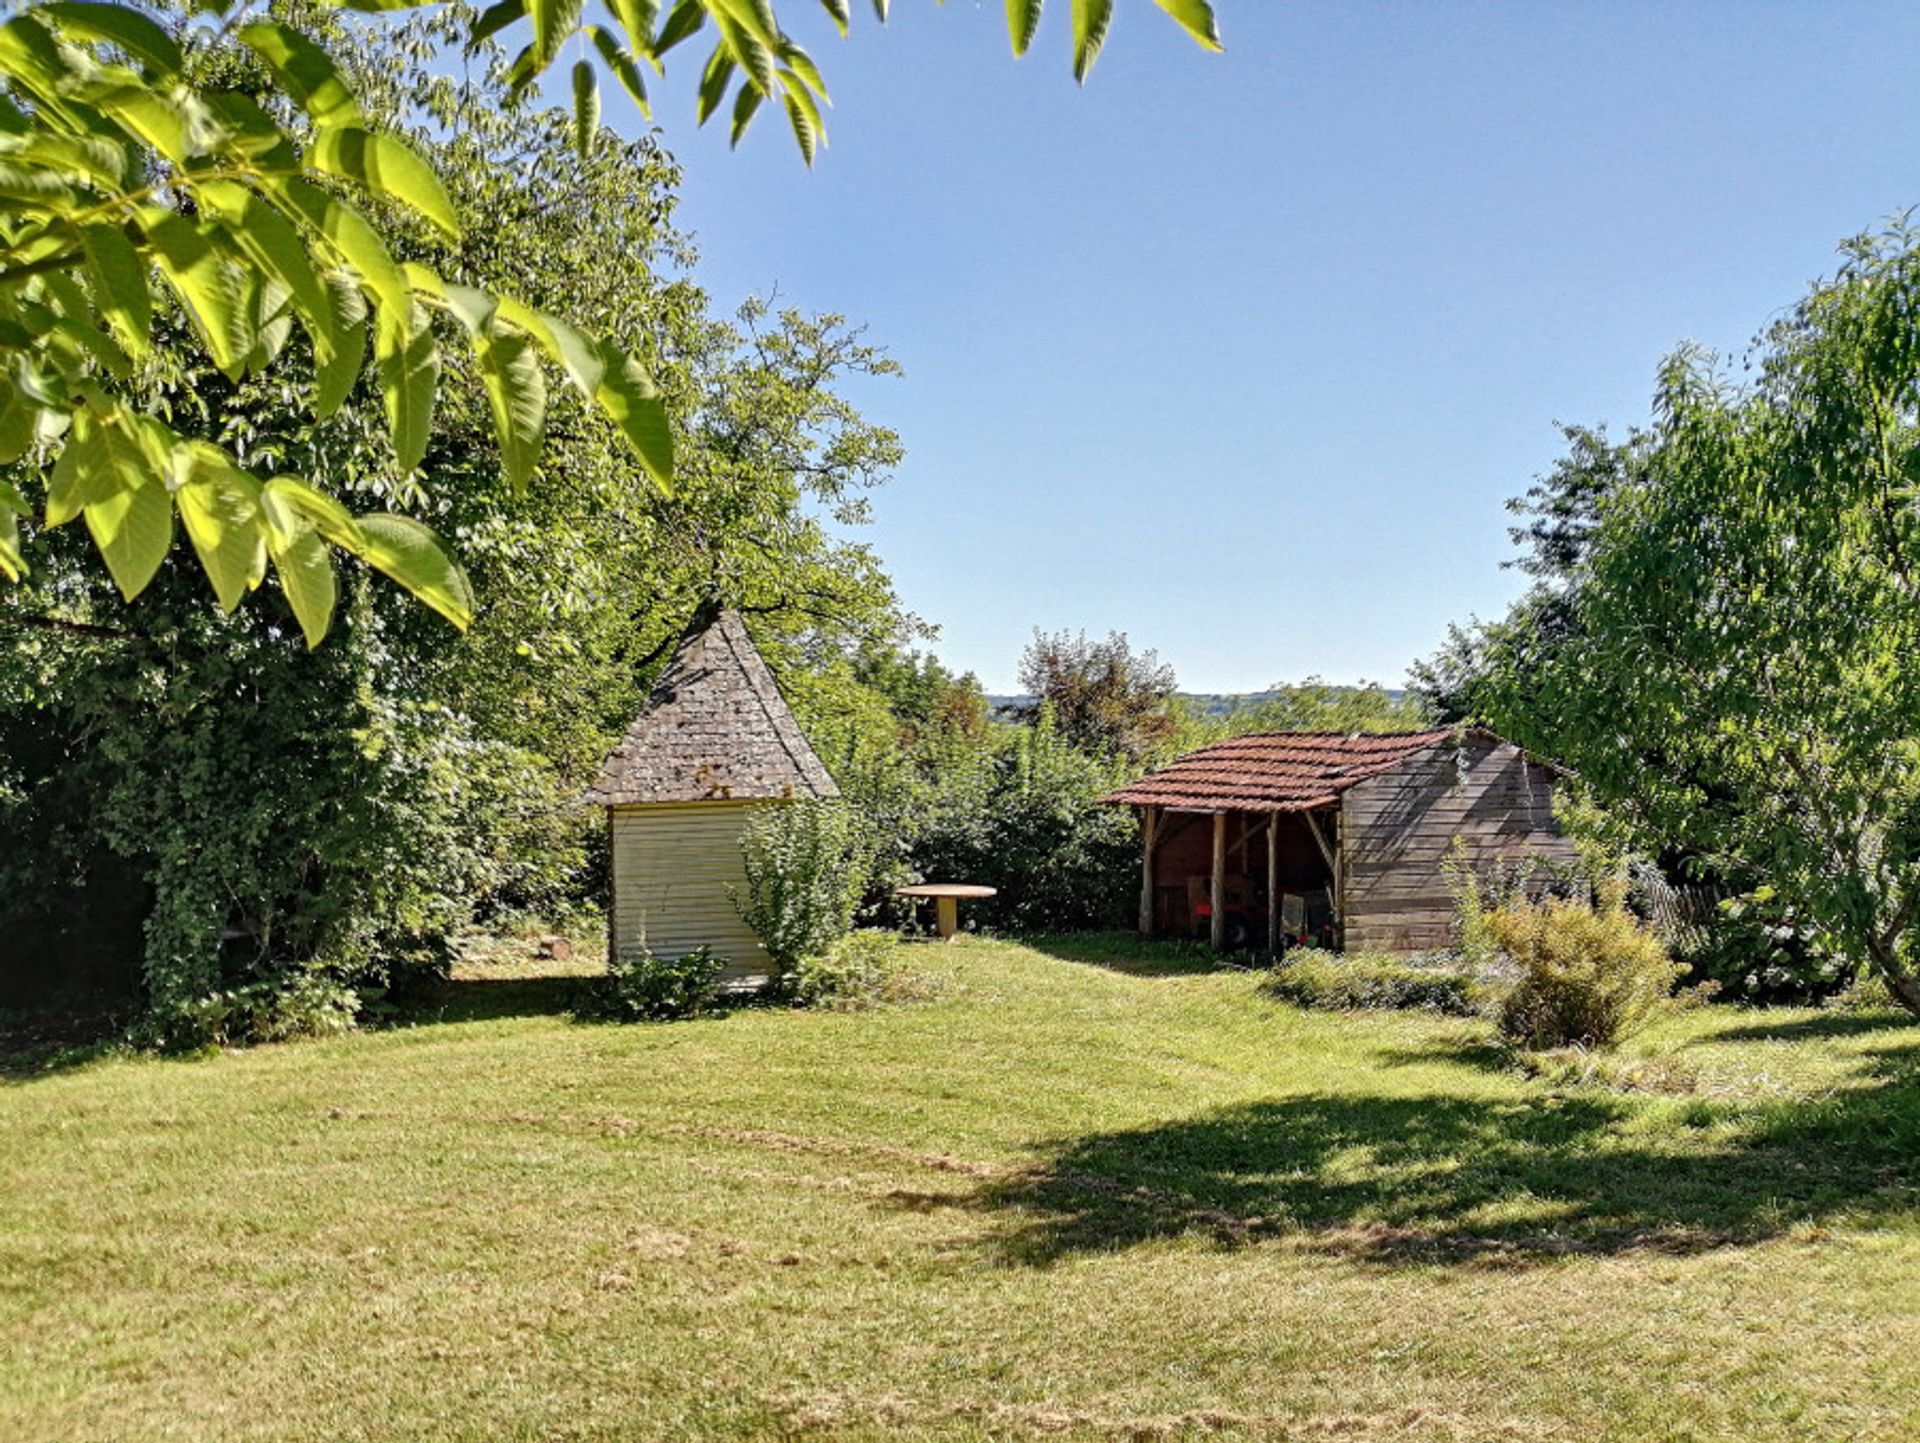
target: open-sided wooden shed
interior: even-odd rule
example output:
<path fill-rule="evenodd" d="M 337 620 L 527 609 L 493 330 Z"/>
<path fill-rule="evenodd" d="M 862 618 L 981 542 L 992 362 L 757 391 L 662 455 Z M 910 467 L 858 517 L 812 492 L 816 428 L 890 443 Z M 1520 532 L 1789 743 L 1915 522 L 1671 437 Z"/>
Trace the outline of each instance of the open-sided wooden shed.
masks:
<path fill-rule="evenodd" d="M 1348 948 L 1415 951 L 1444 947 L 1450 940 L 1455 901 L 1444 869 L 1457 844 L 1468 864 L 1484 872 L 1499 866 L 1546 869 L 1575 860 L 1552 812 L 1557 769 L 1483 729 L 1459 729 L 1387 734 L 1272 733 L 1241 736 L 1203 747 L 1102 799 L 1136 808 L 1142 821 L 1143 847 L 1140 929 L 1143 934 L 1189 930 L 1204 915 L 1215 948 L 1238 940 L 1279 950 L 1290 908 L 1297 918 L 1323 906 L 1335 937 Z"/>
<path fill-rule="evenodd" d="M 737 612 L 709 607 L 697 614 L 624 739 L 609 757 L 586 801 L 607 808 L 612 886 L 609 910 L 609 947 L 612 958 L 644 951 L 672 959 L 707 945 L 730 961 L 729 975 L 738 979 L 767 973 L 770 959 L 738 912 L 733 897 L 745 889 L 742 836 L 752 810 L 788 800 L 839 796 L 835 782 L 810 746 Z"/>

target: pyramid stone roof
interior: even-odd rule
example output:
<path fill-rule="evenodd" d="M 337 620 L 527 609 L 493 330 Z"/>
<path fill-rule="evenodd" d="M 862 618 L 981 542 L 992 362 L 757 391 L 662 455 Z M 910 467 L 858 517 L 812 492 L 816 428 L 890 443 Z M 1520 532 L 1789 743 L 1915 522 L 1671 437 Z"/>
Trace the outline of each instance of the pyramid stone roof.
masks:
<path fill-rule="evenodd" d="M 838 797 L 838 787 L 807 741 L 737 611 L 702 608 L 654 686 L 646 705 L 610 756 L 585 801 L 606 806 L 707 801 Z"/>

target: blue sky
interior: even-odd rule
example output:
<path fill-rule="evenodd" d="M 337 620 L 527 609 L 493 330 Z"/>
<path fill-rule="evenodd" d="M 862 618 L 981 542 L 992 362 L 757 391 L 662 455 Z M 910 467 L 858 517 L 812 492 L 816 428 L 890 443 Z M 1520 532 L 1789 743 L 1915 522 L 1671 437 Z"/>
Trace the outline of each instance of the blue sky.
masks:
<path fill-rule="evenodd" d="M 1068 74 L 1065 0 L 1055 0 L 1029 57 L 1011 59 L 998 2 L 899 0 L 884 31 L 858 5 L 853 38 L 841 42 L 807 0 L 784 0 L 783 17 L 815 54 L 833 91 L 829 146 L 810 173 L 772 113 L 730 154 L 721 121 L 696 132 L 687 91 L 699 58 L 688 54 L 656 115 L 687 170 L 681 221 L 697 234 L 703 283 L 724 304 L 753 291 L 864 322 L 907 373 L 854 391 L 867 415 L 902 432 L 909 458 L 876 500 L 874 539 L 910 608 L 941 628 L 940 656 L 1004 691 L 1033 627 L 1123 631 L 1173 664 L 1187 689 L 1236 692 L 1306 675 L 1393 682 L 1457 620 L 1499 612 L 1514 592 L 1502 505 L 1560 452 L 1554 423 L 1644 420 L 1657 362 L 1684 339 L 1735 350 L 1831 266 L 1837 242 L 1920 200 L 1920 6 L 1884 4 L 1291 3 L 1218 0 L 1226 54 L 1194 48 L 1147 0 L 1123 0 L 1105 53 L 1085 89 Z"/>

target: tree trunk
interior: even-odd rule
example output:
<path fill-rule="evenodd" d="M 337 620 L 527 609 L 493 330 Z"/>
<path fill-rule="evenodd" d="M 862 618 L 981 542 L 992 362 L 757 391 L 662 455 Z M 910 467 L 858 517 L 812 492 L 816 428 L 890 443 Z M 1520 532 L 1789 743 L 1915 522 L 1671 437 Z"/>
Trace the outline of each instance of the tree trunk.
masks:
<path fill-rule="evenodd" d="M 1895 944 L 1878 937 L 1869 938 L 1868 947 L 1870 956 L 1896 1002 L 1915 1017 L 1920 1019 L 1920 979 L 1904 966 L 1899 958 Z"/>

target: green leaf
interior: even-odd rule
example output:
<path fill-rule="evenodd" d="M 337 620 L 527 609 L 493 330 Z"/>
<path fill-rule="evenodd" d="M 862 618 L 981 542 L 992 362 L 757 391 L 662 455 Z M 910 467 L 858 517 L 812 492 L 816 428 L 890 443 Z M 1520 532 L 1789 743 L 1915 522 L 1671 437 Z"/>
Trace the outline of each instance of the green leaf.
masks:
<path fill-rule="evenodd" d="M 51 170 L 80 180 L 109 197 L 130 188 L 129 148 L 125 143 L 98 137 L 58 135 L 41 132 L 21 135 L 0 135 L 0 163 L 7 163 L 10 170 L 15 169 L 13 162 L 29 162 L 35 171 Z M 49 190 L 60 182 L 49 176 Z M 28 172 L 19 177 L 25 182 Z"/>
<path fill-rule="evenodd" d="M 346 264 L 356 271 L 383 306 L 409 310 L 413 302 L 411 289 L 377 231 L 354 209 L 315 184 L 295 177 L 272 180 L 266 187 L 267 193 L 282 209 L 319 231 Z"/>
<path fill-rule="evenodd" d="M 812 165 L 818 147 L 823 141 L 824 129 L 818 109 L 806 86 L 789 73 L 783 72 L 780 78 L 785 92 L 784 103 L 794 135 L 807 165 Z"/>
<path fill-rule="evenodd" d="M 848 0 L 821 0 L 822 5 L 833 20 L 836 27 L 843 38 L 849 33 L 851 14 Z"/>
<path fill-rule="evenodd" d="M 424 316 L 404 314 L 390 307 L 381 308 L 375 332 L 375 369 L 383 394 L 396 463 L 401 476 L 410 475 L 419 466 L 429 442 L 439 363 L 437 346 Z"/>
<path fill-rule="evenodd" d="M 599 129 L 600 113 L 600 100 L 595 69 L 589 61 L 581 59 L 572 67 L 573 119 L 575 149 L 583 156 L 590 154 Z"/>
<path fill-rule="evenodd" d="M 125 414 L 115 410 L 102 415 L 88 408 L 75 413 L 70 436 L 50 475 L 44 520 L 47 527 L 61 526 L 92 506 L 106 502 L 125 491 L 137 488 L 156 478 L 137 440 L 128 432 Z"/>
<path fill-rule="evenodd" d="M 1015 56 L 1023 56 L 1027 53 L 1041 17 L 1043 0 L 1006 0 L 1006 13 L 1009 34 Z"/>
<path fill-rule="evenodd" d="M 327 286 L 334 341 L 333 353 L 316 368 L 313 408 L 316 416 L 324 419 L 334 414 L 349 396 L 364 363 L 368 331 L 364 299 L 350 282 L 332 279 Z"/>
<path fill-rule="evenodd" d="M 441 303 L 444 308 L 460 320 L 469 333 L 477 335 L 491 327 L 500 303 L 488 292 L 472 287 L 446 282 L 438 274 L 415 262 L 405 262 L 402 268 L 408 282 L 416 292 Z"/>
<path fill-rule="evenodd" d="M 261 510 L 261 482 L 232 464 L 217 448 L 200 441 L 186 444 L 189 459 L 188 478 L 174 493 L 182 521 L 223 610 L 230 613 L 244 596 L 264 579 L 266 564 L 265 525 Z"/>
<path fill-rule="evenodd" d="M 149 242 L 149 251 L 184 306 L 218 368 L 231 379 L 238 379 L 255 347 L 236 274 L 197 226 L 182 215 L 156 207 L 142 207 L 139 220 Z"/>
<path fill-rule="evenodd" d="M 357 555 L 362 540 L 357 521 L 337 499 L 294 477 L 282 476 L 269 479 L 262 488 L 263 511 L 270 526 L 278 524 L 293 525 L 289 517 L 296 517 L 315 527 L 326 540 Z"/>
<path fill-rule="evenodd" d="M 664 56 L 673 48 L 700 30 L 707 20 L 707 13 L 699 0 L 681 0 L 669 14 L 660 31 L 651 51 L 656 60 Z"/>
<path fill-rule="evenodd" d="M 9 464 L 20 459 L 32 446 L 38 437 L 42 407 L 23 394 L 9 381 L 0 378 L 0 464 Z"/>
<path fill-rule="evenodd" d="M 546 407 L 546 384 L 531 343 L 524 337 L 491 329 L 476 335 L 476 356 L 491 408 L 501 455 L 503 473 L 516 491 L 524 487 L 537 465 L 542 445 Z"/>
<path fill-rule="evenodd" d="M 326 635 L 336 603 L 337 587 L 331 553 L 314 529 L 306 528 L 289 539 L 277 540 L 269 531 L 269 551 L 284 594 L 300 625 L 309 650 L 317 647 Z"/>
<path fill-rule="evenodd" d="M 239 39 L 262 58 L 291 97 L 316 125 L 340 127 L 362 126 L 363 120 L 354 92 L 327 52 L 301 32 L 273 21 L 259 21 L 240 28 Z"/>
<path fill-rule="evenodd" d="M 699 85 L 696 114 L 698 124 L 704 125 L 721 103 L 737 65 L 724 40 L 716 44 L 709 57 Z"/>
<path fill-rule="evenodd" d="M 144 478 L 140 483 L 86 507 L 83 516 L 112 578 L 126 601 L 132 601 L 148 586 L 164 559 L 172 543 L 173 502 L 163 482 L 157 476 Z"/>
<path fill-rule="evenodd" d="M 205 124 L 207 107 L 189 94 L 184 101 L 179 86 L 168 92 L 146 84 L 131 84 L 88 96 L 92 105 L 137 140 L 153 149 L 173 164 L 183 167 L 207 153 L 208 143 L 216 137 L 213 129 Z"/>
<path fill-rule="evenodd" d="M 591 39 L 610 70 L 620 81 L 644 117 L 651 118 L 650 106 L 643 78 L 631 55 L 624 50 L 612 35 L 600 26 L 588 26 Z"/>
<path fill-rule="evenodd" d="M 9 483 L 0 478 L 0 571 L 10 581 L 18 581 L 28 574 L 29 569 L 20 548 L 19 519 L 32 513 L 22 494 Z"/>
<path fill-rule="evenodd" d="M 261 507 L 266 526 L 266 545 L 282 587 L 310 648 L 316 647 L 326 634 L 337 599 L 337 587 L 331 555 L 312 514 L 316 503 L 322 503 L 345 519 L 354 547 L 364 542 L 357 528 L 337 502 L 288 477 L 267 481 L 261 492 Z"/>
<path fill-rule="evenodd" d="M 17 582 L 30 573 L 20 546 L 20 536 L 18 518 L 10 511 L 0 511 L 0 574 L 4 574 L 8 581 Z"/>
<path fill-rule="evenodd" d="M 620 24 L 634 50 L 645 52 L 651 47 L 654 27 L 658 18 L 659 0 L 605 0 L 608 10 Z"/>
<path fill-rule="evenodd" d="M 469 34 L 468 48 L 476 47 L 493 35 L 524 18 L 526 14 L 525 0 L 499 0 L 481 13 Z"/>
<path fill-rule="evenodd" d="M 822 100 L 832 104 L 823 77 L 808 52 L 796 44 L 789 42 L 782 47 L 781 58 L 786 64 L 807 86 L 810 90 Z"/>
<path fill-rule="evenodd" d="M 1073 72 L 1076 80 L 1083 82 L 1095 62 L 1107 36 L 1113 13 L 1113 0 L 1072 0 L 1074 47 Z"/>
<path fill-rule="evenodd" d="M 593 397 L 598 391 L 605 368 L 601 350 L 594 341 L 568 324 L 509 297 L 501 297 L 497 313 L 500 321 L 528 335 L 561 367 L 584 396 Z"/>
<path fill-rule="evenodd" d="M 1205 48 L 1215 51 L 1223 50 L 1212 5 L 1208 0 L 1156 0 L 1157 4 L 1197 41 Z"/>
<path fill-rule="evenodd" d="M 146 16 L 117 4 L 92 3 L 88 0 L 59 0 L 33 8 L 30 14 L 55 20 L 57 29 L 74 38 L 111 43 L 164 79 L 177 75 L 184 62 L 179 46 L 166 31 Z"/>
<path fill-rule="evenodd" d="M 756 40 L 762 47 L 771 53 L 781 42 L 777 21 L 761 0 L 709 0 L 709 5 L 717 20 L 723 18 Z"/>
<path fill-rule="evenodd" d="M 467 577 L 455 561 L 444 551 L 431 531 L 411 518 L 389 514 L 375 514 L 358 518 L 362 539 L 358 554 L 370 565 L 391 578 L 463 631 L 473 620 L 474 601 Z"/>
<path fill-rule="evenodd" d="M 759 90 L 751 86 L 742 86 L 736 96 L 730 131 L 730 144 L 737 146 L 764 98 Z"/>
<path fill-rule="evenodd" d="M 325 284 L 315 271 L 303 240 L 293 224 L 267 202 L 241 186 L 226 182 L 211 182 L 200 186 L 200 198 L 205 211 L 222 222 L 227 236 L 262 273 L 278 282 L 290 296 L 300 320 L 312 339 L 317 363 L 324 369 L 335 348 L 332 308 Z"/>
<path fill-rule="evenodd" d="M 146 264 L 121 227 L 108 225 L 90 225 L 81 232 L 95 304 L 134 356 L 145 356 L 150 343 L 152 305 Z"/>
<path fill-rule="evenodd" d="M 410 146 L 395 136 L 347 126 L 318 128 L 308 153 L 308 161 L 316 170 L 355 182 L 372 192 L 403 203 L 433 223 L 450 239 L 459 239 L 461 229 L 454 208 L 431 167 Z"/>
<path fill-rule="evenodd" d="M 561 47 L 578 26 L 583 0 L 528 0 L 533 24 L 533 40 L 534 68 L 536 73 L 543 72 L 558 54 Z"/>
<path fill-rule="evenodd" d="M 666 409 L 654 384 L 637 363 L 613 346 L 602 344 L 603 377 L 594 395 L 598 403 L 619 428 L 657 486 L 664 492 L 671 488 L 674 462 L 673 442 Z"/>
<path fill-rule="evenodd" d="M 879 22 L 883 24 L 888 20 L 889 0 L 872 0 L 874 11 Z"/>
<path fill-rule="evenodd" d="M 777 85 L 774 47 L 758 33 L 758 27 L 741 21 L 739 14 L 747 9 L 743 0 L 711 0 L 713 18 L 733 59 L 747 74 L 750 81 L 765 97 L 773 94 Z"/>

